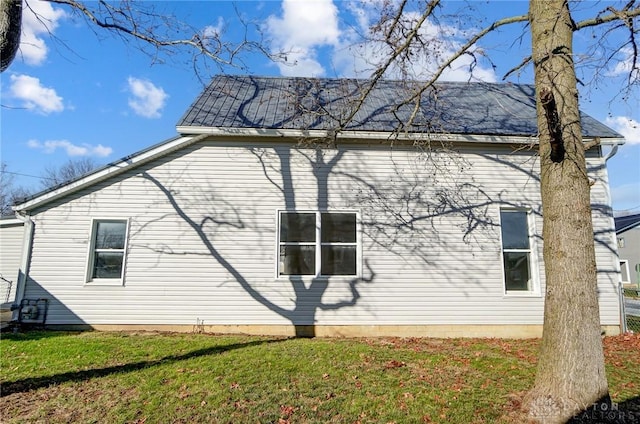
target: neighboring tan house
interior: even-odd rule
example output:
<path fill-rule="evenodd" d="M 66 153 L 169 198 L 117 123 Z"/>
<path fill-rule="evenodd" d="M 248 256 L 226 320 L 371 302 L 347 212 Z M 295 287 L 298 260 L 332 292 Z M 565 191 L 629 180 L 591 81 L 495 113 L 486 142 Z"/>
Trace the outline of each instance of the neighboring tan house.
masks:
<path fill-rule="evenodd" d="M 364 81 L 356 80 L 219 76 L 204 90 L 177 125 L 178 136 L 113 163 L 68 184 L 35 195 L 15 207 L 32 237 L 22 262 L 28 264 L 18 291 L 18 298 L 49 298 L 47 324 L 108 329 L 167 329 L 264 334 L 529 337 L 541 335 L 545 284 L 541 234 L 542 226 L 534 89 L 527 85 L 472 83 L 440 83 L 435 92 L 424 92 L 420 105 L 393 106 L 411 88 L 398 81 L 382 81 L 349 121 L 349 110 L 359 102 Z M 619 276 L 605 159 L 600 145 L 587 151 L 592 189 L 601 324 L 608 335 L 620 332 Z M 622 143 L 621 135 L 583 114 L 584 141 L 599 137 L 603 145 Z M 397 129 L 416 111 L 412 125 Z"/>
<path fill-rule="evenodd" d="M 640 214 L 616 217 L 615 223 L 621 272 L 622 283 L 626 285 L 634 285 L 640 289 Z"/>

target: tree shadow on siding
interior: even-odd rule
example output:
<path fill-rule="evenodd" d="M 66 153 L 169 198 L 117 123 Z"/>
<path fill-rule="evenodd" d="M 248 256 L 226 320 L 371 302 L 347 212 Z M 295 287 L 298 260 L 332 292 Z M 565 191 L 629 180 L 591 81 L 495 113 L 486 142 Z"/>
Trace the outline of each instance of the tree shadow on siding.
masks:
<path fill-rule="evenodd" d="M 483 184 L 475 182 L 472 170 L 464 162 L 464 156 L 445 148 L 437 152 L 431 137 L 412 147 L 424 150 L 426 176 L 433 171 L 433 178 L 409 178 L 398 172 L 395 180 L 380 184 L 363 162 L 361 169 L 339 169 L 347 150 L 336 147 L 336 133 L 367 120 L 378 122 L 385 131 L 402 123 L 398 108 L 390 112 L 388 103 L 382 102 L 379 108 L 370 108 L 358 118 L 350 113 L 351 108 L 361 106 L 359 94 L 362 87 L 352 80 L 343 86 L 325 87 L 315 80 L 298 80 L 288 88 L 280 86 L 281 81 L 269 83 L 279 86 L 265 88 L 252 79 L 244 90 L 249 90 L 248 95 L 234 100 L 238 105 L 230 127 L 261 128 L 293 128 L 304 134 L 298 142 L 278 149 L 269 143 L 269 148 L 248 148 L 259 160 L 265 177 L 281 194 L 283 211 L 306 210 L 327 211 L 333 208 L 365 208 L 379 213 L 368 215 L 362 222 L 363 231 L 371 242 L 399 257 L 407 252 L 429 266 L 438 265 L 435 253 L 448 254 L 447 236 L 440 237 L 442 225 L 454 222 L 464 243 L 475 244 L 474 248 L 459 249 L 453 253 L 473 254 L 490 246 L 498 253 L 500 248 L 496 206 L 527 208 L 539 203 L 534 199 L 519 195 L 515 201 L 510 199 L 515 189 L 503 197 L 501 192 L 487 191 Z M 179 203 L 171 189 L 147 172 L 140 174 L 160 189 L 178 215 L 196 232 L 209 253 L 253 299 L 289 321 L 296 327 L 298 335 L 314 335 L 313 327 L 318 310 L 333 310 L 356 305 L 360 298 L 359 284 L 374 282 L 375 272 L 365 259 L 365 275 L 348 281 L 350 298 L 334 304 L 324 304 L 321 299 L 328 289 L 330 279 L 322 278 L 280 276 L 279 281 L 287 279 L 294 293 L 293 308 L 287 309 L 271 301 L 216 247 L 203 228 L 207 222 L 222 226 L 211 217 L 195 218 L 187 212 L 184 202 Z M 316 197 L 312 199 L 305 198 L 297 192 L 294 177 L 297 164 L 291 162 L 294 149 L 309 171 L 307 183 L 314 185 Z M 462 119 L 458 116 L 436 117 L 429 113 L 430 107 L 420 109 L 425 115 L 423 136 L 438 132 L 443 123 Z M 516 171 L 528 176 L 535 185 L 539 180 L 533 170 L 494 155 L 505 167 L 505 177 L 509 178 Z M 329 182 L 333 175 L 352 182 L 342 202 L 328 201 L 335 193 Z M 482 123 L 497 130 L 514 124 L 509 120 L 491 122 L 492 113 L 474 113 L 474 128 Z M 266 102 L 279 99 L 277 112 L 269 123 L 258 111 Z M 403 130 L 400 124 L 385 143 L 391 149 Z M 439 167 L 432 159 L 444 157 L 462 163 Z M 327 129 L 327 137 L 309 138 L 310 130 Z M 473 258 L 456 258 L 464 267 L 473 265 Z M 447 273 L 445 277 L 452 281 L 456 279 L 455 273 Z M 269 158 L 266 151 L 273 152 Z M 231 92 L 223 94 L 233 97 Z"/>
<path fill-rule="evenodd" d="M 279 315 L 290 321 L 295 329 L 297 337 L 315 337 L 315 330 L 316 314 L 318 310 L 334 310 L 355 305 L 361 297 L 357 287 L 363 283 L 371 283 L 375 278 L 373 271 L 365 260 L 366 271 L 363 276 L 351 278 L 347 283 L 351 298 L 333 303 L 323 303 L 322 298 L 330 283 L 325 279 L 314 279 L 308 287 L 302 279 L 290 279 L 291 285 L 296 296 L 293 309 L 287 309 L 271 301 L 262 293 L 252 286 L 251 282 L 216 248 L 204 229 L 205 224 L 217 221 L 211 217 L 207 216 L 198 221 L 189 216 L 184 209 L 180 206 L 171 190 L 147 172 L 142 172 L 141 176 L 155 185 L 165 196 L 174 210 L 196 233 L 213 259 L 227 271 L 232 277 L 253 299 Z"/>
<path fill-rule="evenodd" d="M 616 256 L 618 255 L 616 247 L 612 240 L 612 235 L 615 234 L 615 225 L 613 217 L 613 209 L 609 203 L 598 201 L 592 198 L 591 206 L 592 214 L 594 221 L 594 241 L 597 247 Z M 506 166 L 524 175 L 535 184 L 540 184 L 540 175 L 532 166 L 539 166 L 537 162 L 533 162 L 528 165 L 524 163 L 520 164 L 500 158 L 494 155 L 486 154 L 479 154 L 484 158 L 493 162 L 501 166 Z M 602 159 L 593 164 L 588 163 L 587 172 L 592 186 L 599 184 L 608 184 L 602 171 L 606 170 L 606 162 Z M 597 274 L 607 275 L 613 280 L 617 280 L 618 269 L 613 263 L 606 267 L 601 260 L 597 270 Z M 541 208 L 538 210 L 532 212 L 541 219 L 543 212 Z M 529 146 L 528 148 L 524 147 L 520 150 L 531 150 L 533 146 Z M 536 237 L 542 242 L 542 233 Z M 601 223 L 608 220 L 608 225 L 603 226 Z M 596 219 L 600 221 L 600 226 L 595 223 Z M 587 156 L 593 158 L 592 153 Z"/>
<path fill-rule="evenodd" d="M 376 169 L 372 170 L 366 160 L 358 161 L 358 156 L 371 147 L 335 147 L 330 140 L 317 139 L 314 144 L 308 141 L 284 147 L 252 148 L 251 152 L 260 162 L 265 177 L 280 193 L 287 211 L 312 209 L 322 211 L 335 209 L 360 210 L 364 253 L 369 250 L 365 243 L 396 256 L 395 266 L 400 270 L 403 261 L 414 266 L 423 265 L 425 282 L 429 280 L 432 270 L 442 271 L 439 257 L 458 254 L 460 266 L 472 265 L 474 249 L 486 249 L 487 241 L 496 246 L 499 239 L 499 226 L 491 209 L 492 205 L 519 206 L 502 198 L 502 193 L 490 194 L 480 186 L 468 172 L 469 165 L 462 156 L 451 152 L 422 152 L 414 146 L 399 146 L 395 149 L 387 145 L 390 164 L 381 172 L 390 179 L 381 178 Z M 310 169 L 317 196 L 313 201 L 297 195 L 292 168 Z M 409 155 L 413 163 L 405 170 L 406 163 L 398 164 L 393 159 L 394 152 Z M 442 273 L 451 283 L 462 282 L 454 273 Z M 452 243 L 451 234 L 443 235 L 452 225 L 457 232 Z M 457 285 L 466 294 L 464 286 L 468 281 Z M 344 164 L 340 164 L 347 154 L 351 158 Z"/>

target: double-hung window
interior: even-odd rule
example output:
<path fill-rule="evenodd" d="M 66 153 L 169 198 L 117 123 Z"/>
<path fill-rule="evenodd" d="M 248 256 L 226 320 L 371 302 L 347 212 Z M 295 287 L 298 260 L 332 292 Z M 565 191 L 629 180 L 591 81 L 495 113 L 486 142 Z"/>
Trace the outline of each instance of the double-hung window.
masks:
<path fill-rule="evenodd" d="M 527 210 L 507 209 L 502 209 L 500 213 L 502 241 L 502 249 L 505 289 L 506 293 L 515 293 L 532 292 L 536 290 L 533 277 L 535 269 L 532 265 L 532 249 L 531 234 L 529 222 L 529 214 Z"/>
<path fill-rule="evenodd" d="M 353 276 L 358 274 L 358 259 L 357 214 L 353 212 L 299 212 L 281 211 L 278 215 L 279 222 L 278 241 L 278 276 L 332 276 L 336 275 Z"/>
<path fill-rule="evenodd" d="M 92 221 L 91 240 L 87 278 L 89 282 L 103 282 L 118 283 L 122 281 L 125 261 L 128 221 L 117 219 L 101 219 Z"/>

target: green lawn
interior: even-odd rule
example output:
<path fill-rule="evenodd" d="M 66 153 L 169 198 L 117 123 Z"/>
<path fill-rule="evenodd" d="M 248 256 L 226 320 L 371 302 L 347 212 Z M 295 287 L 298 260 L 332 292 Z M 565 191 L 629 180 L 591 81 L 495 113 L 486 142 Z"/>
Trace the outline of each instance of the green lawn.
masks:
<path fill-rule="evenodd" d="M 411 423 L 415 422 L 470 423 L 519 422 L 514 415 L 522 395 L 532 383 L 535 371 L 535 353 L 540 340 L 452 339 L 300 339 L 192 334 L 30 332 L 25 334 L 3 334 L 0 343 L 1 422 L 189 423 Z M 640 395 L 640 336 L 624 335 L 605 339 L 610 390 L 615 402 L 621 402 Z"/>

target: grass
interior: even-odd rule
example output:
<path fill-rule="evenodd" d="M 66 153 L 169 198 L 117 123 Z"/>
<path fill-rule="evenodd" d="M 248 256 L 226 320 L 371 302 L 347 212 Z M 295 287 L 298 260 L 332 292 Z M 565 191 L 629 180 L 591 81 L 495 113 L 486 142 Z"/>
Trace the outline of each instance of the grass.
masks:
<path fill-rule="evenodd" d="M 4 423 L 30 422 L 207 423 L 384 423 L 427 422 L 460 423 L 519 422 L 509 414 L 517 408 L 520 397 L 533 382 L 539 340 L 446 339 L 292 339 L 194 334 L 29 332 L 3 335 L 0 341 L 0 380 L 2 387 L 0 402 L 0 420 Z M 640 335 L 624 335 L 605 339 L 607 366 L 611 395 L 617 403 L 640 395 Z"/>

